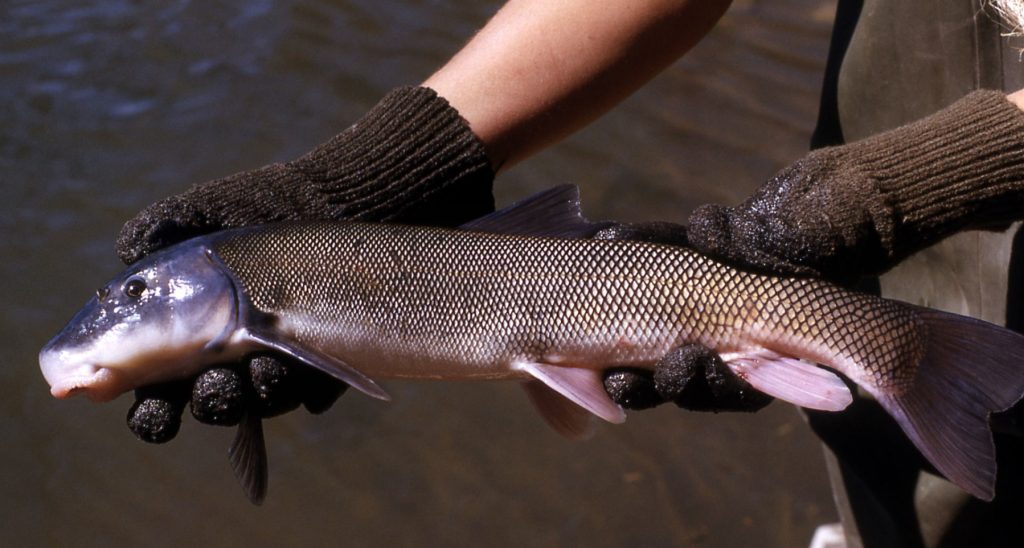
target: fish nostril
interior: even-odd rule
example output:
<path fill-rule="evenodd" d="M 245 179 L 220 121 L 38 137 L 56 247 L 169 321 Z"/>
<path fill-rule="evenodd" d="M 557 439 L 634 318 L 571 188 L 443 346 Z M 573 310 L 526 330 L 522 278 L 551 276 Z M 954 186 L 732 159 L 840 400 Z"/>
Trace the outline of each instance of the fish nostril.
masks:
<path fill-rule="evenodd" d="M 97 300 L 102 301 L 106 298 L 109 293 L 109 288 L 105 287 L 101 287 L 103 288 L 99 288 L 96 292 Z"/>

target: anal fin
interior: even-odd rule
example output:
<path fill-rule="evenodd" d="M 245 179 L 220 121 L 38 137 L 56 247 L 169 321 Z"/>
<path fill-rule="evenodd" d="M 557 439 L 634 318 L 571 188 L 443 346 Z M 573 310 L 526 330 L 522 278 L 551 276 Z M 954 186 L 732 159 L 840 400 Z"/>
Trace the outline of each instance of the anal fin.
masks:
<path fill-rule="evenodd" d="M 589 412 L 609 422 L 618 424 L 625 421 L 625 411 L 611 400 L 604 388 L 600 371 L 590 369 L 555 365 L 533 362 L 519 362 L 515 366 L 548 387 Z"/>
<path fill-rule="evenodd" d="M 795 358 L 786 357 L 766 349 L 756 349 L 750 351 L 721 354 L 722 360 L 736 375 L 745 380 L 756 389 L 774 397 L 805 408 L 827 411 L 838 411 L 846 408 L 852 401 L 852 395 L 846 383 L 836 374 L 828 370 Z"/>

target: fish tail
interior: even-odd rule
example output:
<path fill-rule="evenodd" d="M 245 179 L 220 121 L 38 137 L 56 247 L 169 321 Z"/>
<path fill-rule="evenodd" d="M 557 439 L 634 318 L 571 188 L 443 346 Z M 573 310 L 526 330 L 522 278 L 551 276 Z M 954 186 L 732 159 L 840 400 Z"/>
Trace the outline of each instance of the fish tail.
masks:
<path fill-rule="evenodd" d="M 895 419 L 923 455 L 952 482 L 980 499 L 991 500 L 994 496 L 996 472 L 995 446 L 988 420 L 990 414 L 1008 409 L 1024 396 L 1024 335 L 974 318 L 920 308 L 916 310 L 926 333 L 924 352 L 910 387 L 899 391 L 878 390 L 875 395 L 879 402 Z"/>

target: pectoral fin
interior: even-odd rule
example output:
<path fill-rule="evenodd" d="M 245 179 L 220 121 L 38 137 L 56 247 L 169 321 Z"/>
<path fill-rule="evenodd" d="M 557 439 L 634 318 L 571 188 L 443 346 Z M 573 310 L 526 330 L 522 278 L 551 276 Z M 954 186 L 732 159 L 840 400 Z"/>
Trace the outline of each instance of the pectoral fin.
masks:
<path fill-rule="evenodd" d="M 386 401 L 390 401 L 390 396 L 378 385 L 371 379 L 361 372 L 341 360 L 294 340 L 285 340 L 275 334 L 257 330 L 246 330 L 245 336 L 249 341 L 265 348 L 285 354 L 346 383 L 356 389 L 372 397 Z"/>
<path fill-rule="evenodd" d="M 246 413 L 240 423 L 234 440 L 229 450 L 229 459 L 235 476 L 241 485 L 246 495 L 253 504 L 258 505 L 262 504 L 266 494 L 268 482 L 268 469 L 267 458 L 261 418 L 253 413 Z"/>
<path fill-rule="evenodd" d="M 828 411 L 838 411 L 846 408 L 852 401 L 852 395 L 846 383 L 833 372 L 795 358 L 786 357 L 766 349 L 756 349 L 750 351 L 724 354 L 720 357 L 735 374 L 745 380 L 756 389 L 769 395 L 805 408 Z"/>
<path fill-rule="evenodd" d="M 548 387 L 589 412 L 609 422 L 622 423 L 626 418 L 623 410 L 611 400 L 604 388 L 600 372 L 592 369 L 552 365 L 532 362 L 521 362 L 514 365 Z"/>
<path fill-rule="evenodd" d="M 568 439 L 575 441 L 586 439 L 593 433 L 592 416 L 589 412 L 539 381 L 535 380 L 523 382 L 523 387 L 529 398 L 548 425 L 558 433 Z"/>

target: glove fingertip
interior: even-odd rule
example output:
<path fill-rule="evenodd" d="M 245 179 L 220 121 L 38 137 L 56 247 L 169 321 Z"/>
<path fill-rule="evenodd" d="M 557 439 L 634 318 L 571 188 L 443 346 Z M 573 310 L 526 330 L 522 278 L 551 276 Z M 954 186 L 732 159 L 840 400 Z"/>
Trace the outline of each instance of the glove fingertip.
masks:
<path fill-rule="evenodd" d="M 604 378 L 604 388 L 612 400 L 617 404 L 627 409 L 638 410 L 653 408 L 665 402 L 655 389 L 653 380 L 650 375 L 636 370 L 624 369 L 608 371 Z"/>
<path fill-rule="evenodd" d="M 308 412 L 315 415 L 322 414 L 331 408 L 334 404 L 348 389 L 348 385 L 338 380 L 317 371 L 304 379 L 304 387 L 302 403 Z"/>
<path fill-rule="evenodd" d="M 291 368 L 275 356 L 267 355 L 258 355 L 250 360 L 248 369 L 252 382 L 255 404 L 261 417 L 267 418 L 283 414 L 297 408 L 301 402 L 300 384 L 293 373 Z"/>
<path fill-rule="evenodd" d="M 223 226 L 189 203 L 172 198 L 149 206 L 124 224 L 116 240 L 115 247 L 119 258 L 127 264 L 131 264 L 155 251 L 191 238 L 220 229 Z"/>
<path fill-rule="evenodd" d="M 735 375 L 729 368 L 716 354 L 712 354 L 713 358 L 706 362 L 704 368 L 704 378 L 706 385 L 716 402 L 717 409 L 712 406 L 705 406 L 707 410 L 720 411 L 755 412 L 773 402 L 774 398 L 755 389 L 745 380 Z"/>
<path fill-rule="evenodd" d="M 150 397 L 145 397 L 136 400 L 129 409 L 126 419 L 128 427 L 138 439 L 148 443 L 160 444 L 165 443 L 176 437 L 181 425 L 181 416 L 184 409 L 184 405 L 177 405 L 172 401 L 165 399 Z"/>
<path fill-rule="evenodd" d="M 309 413 L 316 415 L 322 414 L 331 408 L 336 401 L 344 394 L 349 386 L 342 384 L 337 386 L 331 391 L 320 391 L 316 393 L 308 394 L 303 401 L 303 405 Z"/>
<path fill-rule="evenodd" d="M 146 220 L 136 217 L 126 222 L 119 233 L 115 243 L 115 250 L 120 260 L 124 263 L 129 265 L 136 262 L 148 253 L 152 251 L 147 244 L 147 239 L 145 235 L 148 231 L 148 226 L 144 221 Z"/>
<path fill-rule="evenodd" d="M 218 368 L 207 369 L 197 377 L 193 386 L 190 408 L 193 416 L 199 421 L 211 425 L 233 426 L 239 423 L 247 409 L 247 398 L 249 390 L 240 374 L 232 368 Z"/>
<path fill-rule="evenodd" d="M 701 344 L 689 344 L 676 349 L 665 356 L 656 364 L 653 375 L 654 388 L 666 401 L 677 401 L 686 391 L 687 387 L 691 386 L 698 371 L 703 371 L 707 360 L 716 356 L 708 349 Z"/>
<path fill-rule="evenodd" d="M 723 255 L 730 247 L 732 243 L 732 217 L 730 209 L 717 204 L 705 204 L 697 208 L 691 213 L 688 223 L 688 241 L 690 246 L 706 254 L 715 255 Z"/>

